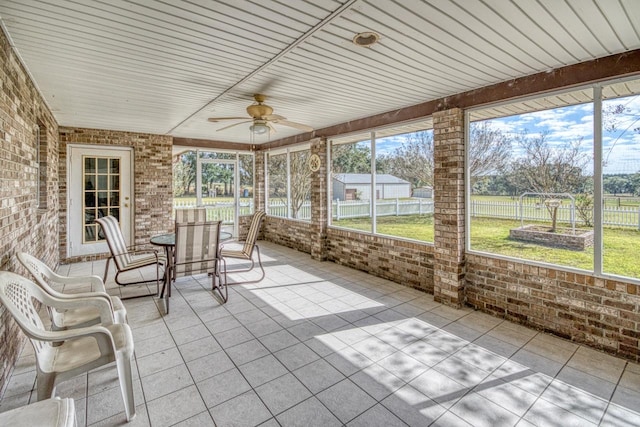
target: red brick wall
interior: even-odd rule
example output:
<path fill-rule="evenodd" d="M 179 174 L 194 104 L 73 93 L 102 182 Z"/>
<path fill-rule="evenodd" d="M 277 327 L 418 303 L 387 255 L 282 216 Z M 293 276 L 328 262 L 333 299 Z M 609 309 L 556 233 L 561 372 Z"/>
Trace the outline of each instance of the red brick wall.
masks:
<path fill-rule="evenodd" d="M 134 199 L 135 203 L 134 232 L 134 244 L 147 244 L 152 235 L 169 232 L 174 228 L 172 217 L 173 192 L 172 185 L 172 136 L 92 129 L 60 127 L 59 131 L 60 145 L 60 199 L 62 203 L 60 207 L 60 257 L 63 262 L 74 262 L 95 258 L 95 256 L 67 258 L 67 211 L 66 207 L 67 193 L 67 144 L 92 144 L 133 147 L 134 155 Z"/>
<path fill-rule="evenodd" d="M 530 265 L 522 262 L 495 258 L 474 254 L 467 254 L 466 295 L 468 304 L 489 313 L 607 351 L 640 362 L 640 286 L 620 281 L 596 278 L 591 275 L 563 271 Z"/>
<path fill-rule="evenodd" d="M 26 275 L 26 271 L 19 267 L 14 255 L 20 251 L 28 252 L 42 259 L 52 268 L 58 265 L 58 191 L 58 147 L 57 124 L 50 111 L 12 50 L 4 34 L 0 30 L 0 269 L 14 271 Z M 0 398 L 4 392 L 7 380 L 24 341 L 24 337 L 4 307 L 0 306 Z M 43 146 L 41 150 L 35 134 L 39 123 L 41 128 Z M 37 189 L 42 181 L 42 205 L 48 208 L 39 209 L 40 202 L 37 197 Z M 38 177 L 37 153 L 39 149 L 41 157 L 40 162 L 42 177 Z"/>
<path fill-rule="evenodd" d="M 375 275 L 408 286 L 424 290 L 433 294 L 433 263 L 434 251 L 431 245 L 366 234 L 355 231 L 331 228 L 327 229 L 327 257 L 331 261 Z"/>
<path fill-rule="evenodd" d="M 434 241 L 435 248 L 434 257 L 434 300 L 455 307 L 460 307 L 464 302 L 464 276 L 465 272 L 464 255 L 465 218 L 464 201 L 464 114 L 460 108 L 437 112 L 433 115 L 434 129 Z"/>
<path fill-rule="evenodd" d="M 263 233 L 264 239 L 275 243 L 307 253 L 311 253 L 311 224 L 308 222 L 277 217 L 267 216 L 263 225 Z"/>

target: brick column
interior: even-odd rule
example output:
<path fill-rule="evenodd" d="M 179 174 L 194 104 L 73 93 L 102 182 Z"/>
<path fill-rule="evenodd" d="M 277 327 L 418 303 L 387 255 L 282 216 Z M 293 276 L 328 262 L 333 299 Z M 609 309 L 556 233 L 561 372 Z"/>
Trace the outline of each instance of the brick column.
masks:
<path fill-rule="evenodd" d="M 255 151 L 254 155 L 255 163 L 254 186 L 254 203 L 255 211 L 266 210 L 265 183 L 266 175 L 265 168 L 264 155 L 264 151 Z"/>
<path fill-rule="evenodd" d="M 464 290 L 465 263 L 464 256 L 464 218 L 464 115 L 462 110 L 458 108 L 448 110 L 437 112 L 433 114 L 434 130 L 434 219 L 435 232 L 434 241 L 435 246 L 434 259 L 434 300 L 453 307 L 460 307 L 464 302 L 465 297 Z"/>
<path fill-rule="evenodd" d="M 312 140 L 310 150 L 312 155 L 316 154 L 320 159 L 320 166 L 319 170 L 311 173 L 311 219 L 310 234 L 311 258 L 318 260 L 326 260 L 327 256 L 326 249 L 327 228 L 328 222 L 327 191 L 327 176 L 328 172 L 327 161 L 327 142 L 326 138 L 317 138 Z"/>

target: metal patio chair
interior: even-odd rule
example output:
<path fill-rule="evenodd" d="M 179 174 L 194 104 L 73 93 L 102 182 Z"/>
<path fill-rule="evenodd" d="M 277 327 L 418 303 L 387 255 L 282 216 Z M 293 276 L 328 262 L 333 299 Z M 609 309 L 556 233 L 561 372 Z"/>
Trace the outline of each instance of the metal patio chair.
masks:
<path fill-rule="evenodd" d="M 246 284 L 260 282 L 265 276 L 265 271 L 261 259 L 259 247 L 256 242 L 257 240 L 261 225 L 266 215 L 264 211 L 256 211 L 253 216 L 250 225 L 246 239 L 241 249 L 237 250 L 233 249 L 226 249 L 222 248 L 220 251 L 222 258 L 231 258 L 251 261 L 251 266 L 245 269 L 235 270 L 230 270 L 227 274 L 251 271 L 255 267 L 255 262 L 253 256 L 254 250 L 257 254 L 257 261 L 261 271 L 261 275 L 259 279 L 240 282 L 234 282 L 233 284 L 243 283 Z"/>
<path fill-rule="evenodd" d="M 176 229 L 174 255 L 174 259 L 169 266 L 171 279 L 164 285 L 160 295 L 165 297 L 165 307 L 167 314 L 169 310 L 169 299 L 171 295 L 172 282 L 178 277 L 204 273 L 208 273 L 212 278 L 212 290 L 218 291 L 223 302 L 226 303 L 228 296 L 225 268 L 220 269 L 220 263 L 224 263 L 219 254 L 220 230 L 222 221 L 206 221 L 202 222 L 176 222 Z"/>
<path fill-rule="evenodd" d="M 113 259 L 116 269 L 115 283 L 121 286 L 137 285 L 151 282 L 147 280 L 128 282 L 120 282 L 118 279 L 120 274 L 127 272 L 138 270 L 142 268 L 155 265 L 156 267 L 156 292 L 142 295 L 138 295 L 122 299 L 124 299 L 158 295 L 160 288 L 160 280 L 164 275 L 164 270 L 161 274 L 161 268 L 165 268 L 166 261 L 163 255 L 159 255 L 158 251 L 150 249 L 137 249 L 137 246 L 127 246 L 119 226 L 117 219 L 112 216 L 107 216 L 96 219 L 96 222 L 100 224 L 104 233 L 111 255 L 107 260 L 102 281 L 106 283 L 110 262 Z"/>

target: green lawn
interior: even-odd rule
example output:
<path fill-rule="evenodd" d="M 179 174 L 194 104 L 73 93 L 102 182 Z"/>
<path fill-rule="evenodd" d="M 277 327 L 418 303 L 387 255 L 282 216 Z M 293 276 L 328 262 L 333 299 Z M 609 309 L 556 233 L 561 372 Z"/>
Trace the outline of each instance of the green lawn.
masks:
<path fill-rule="evenodd" d="M 508 237 L 510 228 L 521 226 L 519 221 L 504 220 L 484 218 L 473 218 L 471 230 L 471 249 L 509 256 L 590 270 L 593 270 L 593 263 L 594 249 L 590 248 L 584 251 L 577 251 L 547 247 L 541 245 L 510 240 Z M 640 265 L 635 257 L 640 240 L 640 231 L 631 229 L 604 228 L 604 253 L 603 266 L 604 272 L 631 277 L 640 277 Z"/>
<path fill-rule="evenodd" d="M 433 242 L 434 234 L 433 217 L 430 215 L 405 215 L 401 216 L 386 216 L 378 217 L 377 222 L 377 233 L 429 242 Z M 363 218 L 343 219 L 338 221 L 334 220 L 331 225 L 365 231 L 371 232 L 371 218 Z"/>
<path fill-rule="evenodd" d="M 519 221 L 484 218 L 472 218 L 471 247 L 474 250 L 530 260 L 589 270 L 593 269 L 594 249 L 590 248 L 584 251 L 578 251 L 548 247 L 532 243 L 509 240 L 509 229 L 521 226 Z M 607 228 L 604 231 L 604 272 L 629 277 L 640 277 L 640 264 L 635 257 L 640 243 L 640 230 Z M 413 239 L 428 242 L 433 242 L 434 235 L 433 220 L 432 216 L 410 216 L 397 216 L 379 217 L 377 221 L 377 233 L 382 234 Z M 371 218 L 335 220 L 332 225 L 364 231 L 371 231 Z"/>

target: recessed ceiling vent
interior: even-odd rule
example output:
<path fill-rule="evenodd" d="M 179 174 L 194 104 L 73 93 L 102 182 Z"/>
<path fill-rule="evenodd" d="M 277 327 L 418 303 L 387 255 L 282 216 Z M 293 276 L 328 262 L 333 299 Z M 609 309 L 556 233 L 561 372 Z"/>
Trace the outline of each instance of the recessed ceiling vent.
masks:
<path fill-rule="evenodd" d="M 377 33 L 373 32 L 363 32 L 355 35 L 353 39 L 353 43 L 358 46 L 365 47 L 370 47 L 377 43 L 380 37 Z"/>

